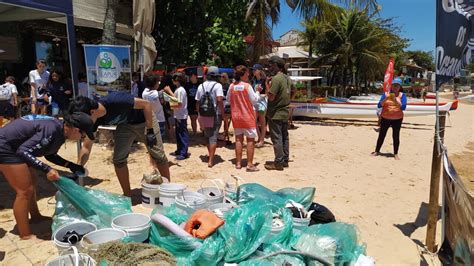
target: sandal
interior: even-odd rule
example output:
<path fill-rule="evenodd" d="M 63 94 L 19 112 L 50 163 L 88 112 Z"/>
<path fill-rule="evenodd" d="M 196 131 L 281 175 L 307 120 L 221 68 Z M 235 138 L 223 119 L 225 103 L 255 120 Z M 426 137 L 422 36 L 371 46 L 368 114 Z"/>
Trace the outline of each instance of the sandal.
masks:
<path fill-rule="evenodd" d="M 237 169 L 241 169 L 243 167 L 240 165 L 236 165 L 235 168 Z"/>
<path fill-rule="evenodd" d="M 255 146 L 256 148 L 260 148 L 264 147 L 264 143 L 257 143 Z"/>
<path fill-rule="evenodd" d="M 371 156 L 377 156 L 381 154 L 378 152 L 373 152 L 372 151 Z"/>
<path fill-rule="evenodd" d="M 248 167 L 250 166 L 246 167 L 246 171 L 249 172 L 257 172 L 260 170 L 255 166 Z"/>

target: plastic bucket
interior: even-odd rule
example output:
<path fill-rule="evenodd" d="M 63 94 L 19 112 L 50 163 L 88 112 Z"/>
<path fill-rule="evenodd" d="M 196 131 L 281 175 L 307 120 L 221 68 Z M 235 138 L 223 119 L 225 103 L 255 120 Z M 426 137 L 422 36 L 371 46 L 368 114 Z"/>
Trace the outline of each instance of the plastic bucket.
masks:
<path fill-rule="evenodd" d="M 230 203 L 216 203 L 209 206 L 208 209 L 210 211 L 217 215 L 219 218 L 223 219 L 225 214 L 226 213 L 232 209 L 236 207 L 236 206 Z"/>
<path fill-rule="evenodd" d="M 127 233 L 129 239 L 133 242 L 143 242 L 147 240 L 149 236 L 149 232 L 151 224 L 151 218 L 147 215 L 136 213 L 128 213 L 130 214 L 125 214 L 115 217 L 112 221 L 112 228 L 123 230 Z"/>
<path fill-rule="evenodd" d="M 100 229 L 89 233 L 84 236 L 81 242 L 81 246 L 87 248 L 89 248 L 95 251 L 98 245 L 117 240 L 119 240 L 127 236 L 127 234 L 124 230 L 113 228 L 103 228 L 105 229 Z"/>
<path fill-rule="evenodd" d="M 201 209 L 205 209 L 207 206 L 207 202 L 205 197 L 201 193 L 193 192 L 185 192 L 178 194 L 175 199 L 177 208 L 183 211 L 188 214 L 193 214 L 196 210 Z"/>
<path fill-rule="evenodd" d="M 160 185 L 149 184 L 147 183 L 142 182 L 141 187 L 142 185 L 142 206 L 146 207 L 147 208 L 153 208 L 153 209 L 159 206 L 160 204 L 160 199 L 159 195 L 160 195 L 159 191 Z"/>
<path fill-rule="evenodd" d="M 62 240 L 68 231 L 74 231 L 80 235 L 85 235 L 90 232 L 97 230 L 97 227 L 93 224 L 89 222 L 82 221 L 78 221 L 64 225 L 57 229 L 53 234 L 52 239 L 60 254 L 64 252 L 73 252 L 69 249 L 74 246 L 67 242 L 62 242 Z M 77 242 L 76 245 L 77 245 L 81 242 Z"/>
<path fill-rule="evenodd" d="M 89 256 L 89 255 L 81 253 L 79 253 L 76 247 L 72 247 L 70 253 L 72 254 L 64 254 L 66 255 L 61 254 L 60 256 L 49 261 L 44 264 L 47 266 L 74 266 L 78 265 L 83 266 L 94 266 L 96 265 L 96 261 Z"/>
<path fill-rule="evenodd" d="M 299 218 L 293 217 L 293 227 L 296 231 L 297 230 L 301 231 L 308 227 L 311 219 L 309 217 L 307 218 Z"/>
<path fill-rule="evenodd" d="M 159 186 L 159 204 L 163 206 L 167 207 L 174 203 L 175 203 L 175 198 L 178 194 L 183 192 L 186 188 L 186 186 L 182 184 L 172 183 L 164 183 Z"/>
<path fill-rule="evenodd" d="M 219 203 L 223 203 L 224 201 L 224 193 L 222 189 L 218 186 L 217 182 L 223 183 L 221 180 L 217 179 L 213 180 L 207 180 L 214 184 L 214 187 L 203 187 L 203 185 L 205 181 L 201 184 L 201 188 L 196 191 L 201 194 L 205 197 L 207 202 L 210 204 Z"/>

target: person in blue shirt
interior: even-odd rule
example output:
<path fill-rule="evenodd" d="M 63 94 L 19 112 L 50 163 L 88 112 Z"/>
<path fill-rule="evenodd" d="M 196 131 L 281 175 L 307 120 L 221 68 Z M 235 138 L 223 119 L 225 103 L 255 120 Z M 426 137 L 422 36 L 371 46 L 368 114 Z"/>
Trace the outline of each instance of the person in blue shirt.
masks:
<path fill-rule="evenodd" d="M 101 97 L 98 101 L 82 96 L 77 97 L 70 103 L 69 112 L 82 112 L 91 115 L 94 125 L 96 131 L 99 125 L 117 125 L 116 129 L 114 133 L 114 145 L 113 162 L 116 174 L 125 196 L 132 197 L 127 161 L 132 145 L 135 140 L 145 143 L 154 168 L 158 169 L 162 177 L 170 180 L 170 176 L 168 160 L 165 154 L 158 126 L 155 135 L 153 124 L 152 105 L 146 100 L 135 97 L 128 92 L 122 91 L 110 91 L 107 96 Z M 86 138 L 79 153 L 78 162 L 81 165 L 85 165 L 90 155 L 93 143 L 90 139 Z"/>
<path fill-rule="evenodd" d="M 29 224 L 29 213 L 33 223 L 46 219 L 40 213 L 36 201 L 36 180 L 35 173 L 32 168 L 42 171 L 50 181 L 58 180 L 59 176 L 58 172 L 50 166 L 37 158 L 43 156 L 49 161 L 57 165 L 68 168 L 74 173 L 81 175 L 85 173 L 85 169 L 81 166 L 68 161 L 59 156 L 57 152 L 64 143 L 66 139 L 76 141 L 88 137 L 94 139 L 92 118 L 82 112 L 64 116 L 64 122 L 50 116 L 36 115 L 29 115 L 13 121 L 6 126 L 0 129 L 0 171 L 16 193 L 13 210 L 21 239 L 27 239 L 34 238 L 31 232 Z"/>

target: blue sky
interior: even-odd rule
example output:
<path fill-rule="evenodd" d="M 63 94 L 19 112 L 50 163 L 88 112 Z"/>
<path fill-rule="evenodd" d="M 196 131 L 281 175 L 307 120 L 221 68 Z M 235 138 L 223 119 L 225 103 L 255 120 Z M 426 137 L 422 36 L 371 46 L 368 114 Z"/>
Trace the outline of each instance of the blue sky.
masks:
<path fill-rule="evenodd" d="M 396 24 L 402 27 L 402 36 L 411 40 L 408 50 L 416 50 L 433 51 L 435 47 L 435 8 L 436 1 L 432 0 L 377 0 L 382 7 L 380 14 L 381 17 L 386 18 L 393 17 Z M 281 7 L 280 21 L 273 29 L 273 38 L 277 39 L 286 32 L 291 29 L 302 29 L 300 23 L 301 19 L 297 13 L 292 13 L 291 9 L 286 5 L 285 1 L 281 1 Z"/>

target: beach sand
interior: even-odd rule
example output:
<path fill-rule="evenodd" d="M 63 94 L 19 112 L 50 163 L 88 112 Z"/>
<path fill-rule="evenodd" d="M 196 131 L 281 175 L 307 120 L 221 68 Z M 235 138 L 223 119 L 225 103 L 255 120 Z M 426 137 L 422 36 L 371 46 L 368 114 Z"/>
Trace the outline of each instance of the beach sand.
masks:
<path fill-rule="evenodd" d="M 315 201 L 328 207 L 335 215 L 337 220 L 357 225 L 360 231 L 360 239 L 367 244 L 367 254 L 375 258 L 378 265 L 440 265 L 438 259 L 424 252 L 431 166 L 435 116 L 405 118 L 401 134 L 400 161 L 395 161 L 390 155 L 392 151 L 391 131 L 387 136 L 382 151 L 386 156 L 371 157 L 370 153 L 374 150 L 377 134 L 374 130 L 376 119 L 352 120 L 335 120 L 323 119 L 295 122 L 297 128 L 290 131 L 290 168 L 280 172 L 263 170 L 263 162 L 273 159 L 273 150 L 270 144 L 256 151 L 255 161 L 259 163 L 260 172 L 252 173 L 234 169 L 234 150 L 226 147 L 218 149 L 219 160 L 217 165 L 209 170 L 205 162 L 207 153 L 205 146 L 198 144 L 200 140 L 193 139 L 190 149 L 191 157 L 183 162 L 171 161 L 172 181 L 186 184 L 191 191 L 197 189 L 206 178 L 230 179 L 230 174 L 238 174 L 247 182 L 256 182 L 275 190 L 286 187 L 297 188 L 311 186 L 316 187 Z M 33 230 L 44 240 L 30 241 L 19 241 L 12 212 L 14 194 L 3 178 L 0 179 L 0 264 L 11 265 L 43 264 L 46 260 L 57 257 L 57 251 L 51 241 L 50 222 L 34 225 Z M 474 105 L 460 104 L 458 110 L 452 112 L 447 121 L 445 140 L 449 153 L 460 173 L 474 173 L 472 161 L 463 159 L 466 152 L 472 153 L 474 138 Z M 111 151 L 96 145 L 87 166 L 90 176 L 86 181 L 87 187 L 121 193 L 111 162 Z M 149 171 L 147 156 L 143 145 L 129 156 L 129 166 L 135 197 L 140 195 L 140 183 L 143 173 Z M 55 188 L 41 177 L 38 186 L 40 211 L 45 215 L 53 215 Z M 65 158 L 76 160 L 76 144 L 69 143 L 59 151 Z M 133 209 L 138 212 L 147 213 L 151 211 L 138 204 Z M 176 144 L 166 143 L 165 148 L 167 153 L 174 151 Z M 438 221 L 438 244 L 441 227 Z"/>

